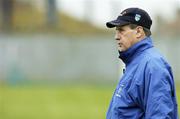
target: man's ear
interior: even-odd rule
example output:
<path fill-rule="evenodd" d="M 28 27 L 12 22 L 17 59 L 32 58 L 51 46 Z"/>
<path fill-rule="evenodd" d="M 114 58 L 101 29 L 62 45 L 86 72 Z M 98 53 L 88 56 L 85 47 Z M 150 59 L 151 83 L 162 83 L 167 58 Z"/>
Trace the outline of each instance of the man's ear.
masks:
<path fill-rule="evenodd" d="M 137 26 L 136 33 L 138 36 L 139 37 L 143 36 L 144 32 L 143 27 L 139 26 L 138 28 Z"/>
<path fill-rule="evenodd" d="M 135 30 L 134 33 L 135 34 L 138 32 Z"/>

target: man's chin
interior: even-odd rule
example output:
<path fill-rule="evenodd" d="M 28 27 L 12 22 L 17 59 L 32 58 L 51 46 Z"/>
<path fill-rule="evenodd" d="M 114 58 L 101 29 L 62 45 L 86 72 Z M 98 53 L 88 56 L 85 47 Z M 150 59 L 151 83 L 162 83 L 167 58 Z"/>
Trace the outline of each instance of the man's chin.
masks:
<path fill-rule="evenodd" d="M 117 49 L 121 52 L 125 51 L 121 48 L 119 48 Z"/>

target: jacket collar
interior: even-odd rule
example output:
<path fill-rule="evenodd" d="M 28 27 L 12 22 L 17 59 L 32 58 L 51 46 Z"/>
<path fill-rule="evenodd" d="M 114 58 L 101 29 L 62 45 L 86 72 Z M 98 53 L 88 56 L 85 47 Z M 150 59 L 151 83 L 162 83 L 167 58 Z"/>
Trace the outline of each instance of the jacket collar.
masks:
<path fill-rule="evenodd" d="M 146 37 L 146 38 L 138 42 L 131 47 L 127 50 L 122 52 L 119 51 L 120 56 L 119 57 L 127 66 L 136 56 L 136 55 L 144 51 L 145 50 L 150 48 L 154 46 L 153 45 L 152 41 L 150 37 Z"/>

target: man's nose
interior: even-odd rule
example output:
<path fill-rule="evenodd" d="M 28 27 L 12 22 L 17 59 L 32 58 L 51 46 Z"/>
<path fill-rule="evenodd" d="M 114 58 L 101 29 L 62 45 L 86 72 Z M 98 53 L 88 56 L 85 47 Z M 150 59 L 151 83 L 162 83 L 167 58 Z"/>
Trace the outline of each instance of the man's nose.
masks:
<path fill-rule="evenodd" d="M 120 40 L 120 36 L 117 32 L 114 37 L 116 41 L 117 40 Z"/>

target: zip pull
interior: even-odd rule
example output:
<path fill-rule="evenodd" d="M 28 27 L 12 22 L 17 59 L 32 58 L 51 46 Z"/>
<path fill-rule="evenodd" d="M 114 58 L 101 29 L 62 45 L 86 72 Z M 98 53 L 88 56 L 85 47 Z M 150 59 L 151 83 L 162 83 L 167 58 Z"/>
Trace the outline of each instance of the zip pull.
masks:
<path fill-rule="evenodd" d="M 126 69 L 123 68 L 123 75 L 125 73 Z"/>

